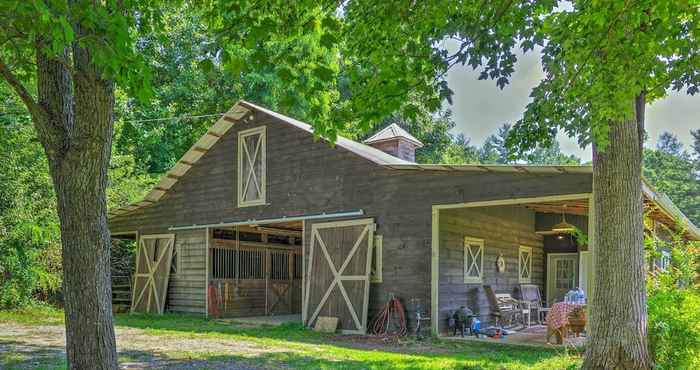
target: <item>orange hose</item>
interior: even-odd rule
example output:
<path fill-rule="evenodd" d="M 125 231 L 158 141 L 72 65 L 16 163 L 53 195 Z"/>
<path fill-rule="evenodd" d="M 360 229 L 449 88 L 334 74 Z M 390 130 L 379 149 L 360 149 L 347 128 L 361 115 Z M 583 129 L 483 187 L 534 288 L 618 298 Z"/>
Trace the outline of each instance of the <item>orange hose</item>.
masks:
<path fill-rule="evenodd" d="M 373 319 L 371 327 L 373 334 L 386 337 L 399 336 L 405 336 L 407 331 L 406 324 L 405 309 L 398 298 L 392 296 L 383 307 L 379 314 Z M 395 322 L 396 330 L 391 331 L 391 322 Z"/>

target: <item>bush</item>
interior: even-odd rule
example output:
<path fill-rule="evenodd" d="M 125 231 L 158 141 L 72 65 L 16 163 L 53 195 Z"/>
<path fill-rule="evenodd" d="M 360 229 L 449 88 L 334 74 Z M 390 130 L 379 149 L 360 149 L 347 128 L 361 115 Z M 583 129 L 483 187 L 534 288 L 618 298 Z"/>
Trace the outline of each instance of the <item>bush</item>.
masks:
<path fill-rule="evenodd" d="M 700 369 L 700 291 L 694 283 L 698 277 L 698 245 L 685 240 L 681 233 L 666 232 L 666 238 L 647 238 L 647 249 L 651 258 L 659 256 L 661 248 L 671 253 L 671 266 L 665 271 L 657 269 L 651 271 L 648 281 L 648 325 L 650 349 L 658 369 Z"/>
<path fill-rule="evenodd" d="M 60 259 L 57 226 L 37 225 L 26 222 L 15 225 L 11 232 L 0 233 L 0 309 L 19 308 L 29 305 L 34 302 L 36 297 L 47 300 L 58 295 L 61 287 Z"/>
<path fill-rule="evenodd" d="M 690 289 L 679 289 L 677 290 L 657 291 L 648 298 L 649 332 L 649 344 L 658 369 L 700 369 L 700 294 Z"/>

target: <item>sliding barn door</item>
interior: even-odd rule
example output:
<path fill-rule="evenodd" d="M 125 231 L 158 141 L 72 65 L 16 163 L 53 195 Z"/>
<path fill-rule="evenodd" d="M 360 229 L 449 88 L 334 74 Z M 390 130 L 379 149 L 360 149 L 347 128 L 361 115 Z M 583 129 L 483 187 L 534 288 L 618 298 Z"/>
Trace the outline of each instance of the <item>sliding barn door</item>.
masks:
<path fill-rule="evenodd" d="M 313 326 L 319 316 L 330 316 L 339 318 L 339 329 L 343 332 L 365 334 L 367 329 L 367 310 L 369 297 L 371 252 L 375 226 L 372 218 L 346 221 L 319 223 L 312 225 L 312 230 L 306 286 L 305 307 L 304 312 L 309 316 L 304 318 L 307 326 Z"/>
<path fill-rule="evenodd" d="M 136 269 L 134 276 L 132 305 L 131 312 L 148 313 L 155 313 L 162 314 L 164 310 L 174 246 L 174 234 L 165 234 L 163 235 L 145 235 L 140 238 L 137 250 Z"/>

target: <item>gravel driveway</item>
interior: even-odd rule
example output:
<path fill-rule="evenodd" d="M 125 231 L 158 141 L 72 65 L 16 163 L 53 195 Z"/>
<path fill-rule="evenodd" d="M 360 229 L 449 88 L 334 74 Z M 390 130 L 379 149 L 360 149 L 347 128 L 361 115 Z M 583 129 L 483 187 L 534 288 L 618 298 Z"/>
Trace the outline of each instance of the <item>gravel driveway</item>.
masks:
<path fill-rule="evenodd" d="M 274 353 L 275 349 L 244 342 L 235 342 L 205 338 L 189 338 L 149 335 L 140 329 L 116 327 L 117 347 L 121 369 L 142 369 L 146 368 L 171 369 L 215 369 L 256 370 L 261 368 L 247 363 L 245 358 Z M 4 363 L 18 369 L 51 368 L 59 367 L 65 357 L 65 329 L 61 326 L 29 326 L 3 322 L 0 327 L 0 366 Z M 217 361 L 187 358 L 190 353 L 216 353 Z"/>

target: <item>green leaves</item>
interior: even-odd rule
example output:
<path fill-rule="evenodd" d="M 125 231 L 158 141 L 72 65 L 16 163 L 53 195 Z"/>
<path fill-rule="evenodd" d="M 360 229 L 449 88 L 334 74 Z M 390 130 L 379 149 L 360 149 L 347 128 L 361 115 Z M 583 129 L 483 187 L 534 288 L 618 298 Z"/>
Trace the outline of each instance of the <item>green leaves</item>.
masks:
<path fill-rule="evenodd" d="M 697 59 L 700 48 L 697 25 L 700 20 L 699 1 L 678 2 L 670 0 L 666 1 L 616 2 L 574 2 L 571 10 L 551 13 L 545 17 L 541 27 L 534 28 L 537 35 L 548 42 L 543 49 L 542 64 L 547 77 L 533 92 L 533 101 L 528 106 L 523 118 L 516 124 L 511 144 L 525 150 L 541 140 L 547 140 L 548 131 L 544 126 L 562 129 L 570 136 L 577 137 L 582 145 L 595 142 L 600 151 L 610 144 L 608 136 L 611 123 L 634 119 L 634 99 L 645 91 L 647 102 L 663 97 L 667 88 L 684 89 L 690 94 L 698 91 L 700 64 Z"/>
<path fill-rule="evenodd" d="M 342 24 L 335 14 L 337 3 L 330 1 L 301 1 L 289 2 L 272 0 L 254 2 L 241 1 L 232 6 L 229 1 L 212 1 L 205 9 L 205 18 L 212 34 L 216 36 L 215 42 L 221 49 L 223 66 L 228 72 L 241 78 L 264 71 L 274 79 L 285 82 L 284 88 L 272 92 L 260 91 L 275 96 L 274 101 L 278 105 L 272 107 L 310 122 L 315 126 L 317 135 L 333 139 L 341 125 L 334 124 L 331 115 L 332 109 L 338 106 L 339 93 L 337 86 L 340 71 L 338 45 L 341 41 Z"/>

